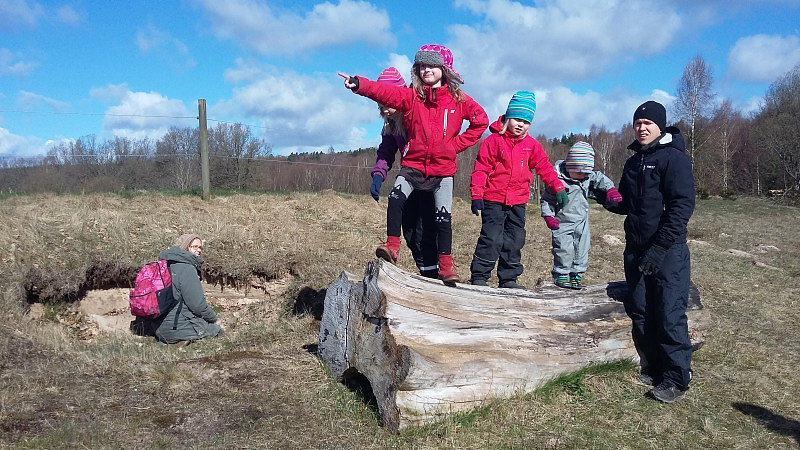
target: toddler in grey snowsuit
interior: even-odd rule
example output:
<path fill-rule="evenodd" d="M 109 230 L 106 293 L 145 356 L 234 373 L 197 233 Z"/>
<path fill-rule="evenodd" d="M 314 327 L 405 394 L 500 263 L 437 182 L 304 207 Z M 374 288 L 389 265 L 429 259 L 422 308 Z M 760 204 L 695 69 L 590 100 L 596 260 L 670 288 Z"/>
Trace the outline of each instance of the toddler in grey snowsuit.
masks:
<path fill-rule="evenodd" d="M 554 169 L 565 186 L 570 200 L 562 207 L 558 207 L 554 195 L 548 188 L 542 196 L 541 207 L 543 217 L 548 227 L 552 230 L 553 274 L 555 285 L 565 288 L 581 289 L 584 276 L 588 266 L 588 257 L 591 240 L 589 221 L 589 198 L 593 198 L 602 203 L 613 205 L 621 202 L 622 198 L 612 181 L 601 172 L 594 170 L 594 150 L 590 144 L 580 141 L 571 147 L 565 160 L 555 162 Z"/>

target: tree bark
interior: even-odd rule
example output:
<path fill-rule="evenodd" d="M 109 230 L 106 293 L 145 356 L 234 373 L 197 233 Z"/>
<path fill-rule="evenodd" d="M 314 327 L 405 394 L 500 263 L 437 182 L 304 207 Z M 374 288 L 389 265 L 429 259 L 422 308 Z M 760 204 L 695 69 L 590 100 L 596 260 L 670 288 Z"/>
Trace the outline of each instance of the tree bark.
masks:
<path fill-rule="evenodd" d="M 479 406 L 486 399 L 507 397 L 528 391 L 561 374 L 575 371 L 589 364 L 629 358 L 638 359 L 630 337 L 630 324 L 620 300 L 628 294 L 624 281 L 591 286 L 579 291 L 565 290 L 548 283 L 532 290 L 509 290 L 459 284 L 455 287 L 405 272 L 391 264 L 376 260 L 367 264 L 363 280 L 344 272 L 327 288 L 319 341 L 318 353 L 335 378 L 344 382 L 363 375 L 369 381 L 384 427 L 393 430 L 434 420 L 442 415 Z M 689 327 L 693 342 L 702 342 L 708 321 L 702 309 L 698 291 L 693 287 L 690 300 Z"/>

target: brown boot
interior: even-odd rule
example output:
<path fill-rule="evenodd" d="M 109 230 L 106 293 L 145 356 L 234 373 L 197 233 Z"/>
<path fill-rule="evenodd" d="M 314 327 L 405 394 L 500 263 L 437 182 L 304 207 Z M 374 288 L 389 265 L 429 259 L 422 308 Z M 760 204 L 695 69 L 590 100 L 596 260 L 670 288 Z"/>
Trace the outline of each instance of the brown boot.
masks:
<path fill-rule="evenodd" d="M 453 259 L 452 255 L 448 254 L 440 254 L 439 257 L 439 272 L 438 270 L 439 277 L 443 282 L 447 284 L 452 283 L 456 283 L 460 281 Z"/>
<path fill-rule="evenodd" d="M 401 242 L 399 236 L 387 236 L 387 241 L 376 248 L 375 253 L 377 257 L 392 263 L 396 263 L 398 259 Z"/>

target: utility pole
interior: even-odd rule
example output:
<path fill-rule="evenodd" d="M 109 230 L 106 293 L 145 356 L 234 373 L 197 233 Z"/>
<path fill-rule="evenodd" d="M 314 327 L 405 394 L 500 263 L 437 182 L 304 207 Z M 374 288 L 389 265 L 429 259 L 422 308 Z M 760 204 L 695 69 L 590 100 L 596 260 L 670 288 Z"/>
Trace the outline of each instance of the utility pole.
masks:
<path fill-rule="evenodd" d="M 210 197 L 210 183 L 209 162 L 208 139 L 208 134 L 206 114 L 206 99 L 198 99 L 199 123 L 199 139 L 201 166 L 202 186 L 202 199 L 207 201 Z"/>

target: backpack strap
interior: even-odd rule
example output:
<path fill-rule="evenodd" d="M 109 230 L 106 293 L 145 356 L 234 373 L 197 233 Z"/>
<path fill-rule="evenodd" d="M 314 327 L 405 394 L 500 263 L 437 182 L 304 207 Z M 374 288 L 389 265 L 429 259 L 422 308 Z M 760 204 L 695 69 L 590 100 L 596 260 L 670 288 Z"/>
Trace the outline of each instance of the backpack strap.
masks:
<path fill-rule="evenodd" d="M 181 299 L 179 303 L 176 307 L 177 307 L 177 309 L 173 322 L 172 330 L 174 331 L 177 330 L 177 326 L 179 318 L 180 313 L 184 303 L 183 297 L 181 295 Z M 168 260 L 168 268 L 170 268 L 173 262 Z"/>

